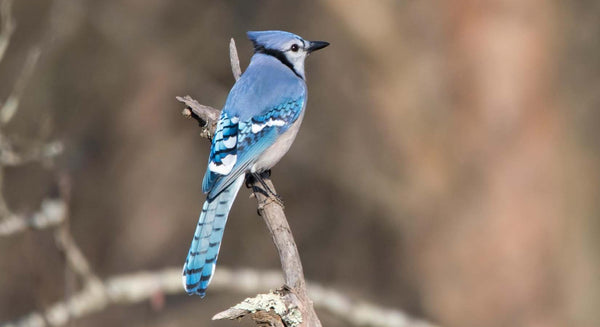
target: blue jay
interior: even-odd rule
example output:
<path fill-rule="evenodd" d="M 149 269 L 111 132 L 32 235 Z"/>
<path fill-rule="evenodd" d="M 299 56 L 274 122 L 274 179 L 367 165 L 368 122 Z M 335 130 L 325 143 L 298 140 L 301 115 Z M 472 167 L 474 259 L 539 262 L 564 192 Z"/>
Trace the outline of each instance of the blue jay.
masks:
<path fill-rule="evenodd" d="M 203 180 L 202 189 L 207 195 L 183 269 L 183 284 L 188 294 L 204 295 L 213 275 L 225 226 L 230 209 L 247 173 L 255 175 L 267 171 L 276 164 L 289 149 L 297 134 L 303 117 L 307 98 L 307 89 L 305 81 L 304 61 L 311 52 L 326 47 L 329 43 L 322 41 L 307 41 L 292 33 L 281 31 L 251 31 L 246 34 L 254 46 L 254 54 L 248 67 L 232 88 L 220 116 L 212 142 L 207 170 Z"/>

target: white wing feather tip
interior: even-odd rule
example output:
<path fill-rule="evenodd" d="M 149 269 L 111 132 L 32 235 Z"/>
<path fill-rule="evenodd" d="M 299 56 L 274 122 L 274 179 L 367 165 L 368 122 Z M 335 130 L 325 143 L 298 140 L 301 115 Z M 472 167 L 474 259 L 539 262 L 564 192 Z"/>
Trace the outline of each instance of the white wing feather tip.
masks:
<path fill-rule="evenodd" d="M 269 120 L 262 124 L 257 124 L 253 123 L 252 126 L 252 133 L 256 133 L 255 134 L 259 132 L 266 127 L 277 126 L 283 126 L 287 123 L 285 121 L 277 119 L 275 120 L 274 121 L 271 117 Z"/>
<path fill-rule="evenodd" d="M 228 148 L 230 149 L 234 147 L 236 145 L 237 141 L 237 136 L 232 136 L 230 137 L 229 137 L 225 140 L 223 140 L 223 145 Z"/>
<path fill-rule="evenodd" d="M 215 173 L 221 174 L 222 175 L 226 175 L 230 173 L 235 164 L 237 160 L 237 155 L 235 154 L 231 154 L 226 156 L 226 157 L 222 159 L 222 164 L 218 166 L 215 162 L 211 161 L 209 164 L 209 170 Z"/>

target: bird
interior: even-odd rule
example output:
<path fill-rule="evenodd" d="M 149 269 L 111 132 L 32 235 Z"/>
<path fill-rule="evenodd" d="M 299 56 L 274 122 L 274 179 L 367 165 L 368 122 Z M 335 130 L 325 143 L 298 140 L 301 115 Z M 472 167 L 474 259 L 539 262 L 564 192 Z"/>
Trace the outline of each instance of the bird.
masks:
<path fill-rule="evenodd" d="M 326 47 L 330 43 L 323 41 L 308 41 L 299 36 L 289 32 L 274 30 L 268 31 L 248 31 L 247 36 L 254 46 L 254 53 L 247 68 L 231 89 L 220 115 L 212 140 L 207 169 L 202 182 L 202 190 L 206 197 L 183 269 L 183 285 L 188 294 L 204 297 L 215 271 L 216 264 L 227 218 L 237 194 L 248 173 L 260 180 L 260 174 L 267 172 L 285 155 L 296 137 L 304 115 L 307 99 L 307 89 L 304 66 L 305 60 L 312 52 Z"/>

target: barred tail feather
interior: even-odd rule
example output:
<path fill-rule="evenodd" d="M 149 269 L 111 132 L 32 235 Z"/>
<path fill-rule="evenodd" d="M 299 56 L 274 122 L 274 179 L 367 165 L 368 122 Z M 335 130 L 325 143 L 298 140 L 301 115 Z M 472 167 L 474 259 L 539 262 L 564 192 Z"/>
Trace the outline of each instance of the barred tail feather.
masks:
<path fill-rule="evenodd" d="M 184 287 L 188 294 L 196 294 L 204 297 L 207 288 L 213 276 L 220 246 L 229 211 L 244 180 L 244 175 L 241 175 L 218 195 L 212 199 L 207 199 L 203 206 L 202 212 L 183 268 L 183 281 Z"/>

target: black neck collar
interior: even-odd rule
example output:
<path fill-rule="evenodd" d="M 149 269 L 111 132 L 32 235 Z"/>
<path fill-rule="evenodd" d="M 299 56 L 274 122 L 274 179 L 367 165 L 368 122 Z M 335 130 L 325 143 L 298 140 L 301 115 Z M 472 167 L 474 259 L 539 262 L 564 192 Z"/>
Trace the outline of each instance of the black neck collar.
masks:
<path fill-rule="evenodd" d="M 278 50 L 266 48 L 263 46 L 259 46 L 255 47 L 255 53 L 260 53 L 264 54 L 269 55 L 276 58 L 277 59 L 286 66 L 293 71 L 295 75 L 303 79 L 303 77 L 297 72 L 292 64 L 284 54 L 283 52 Z"/>

